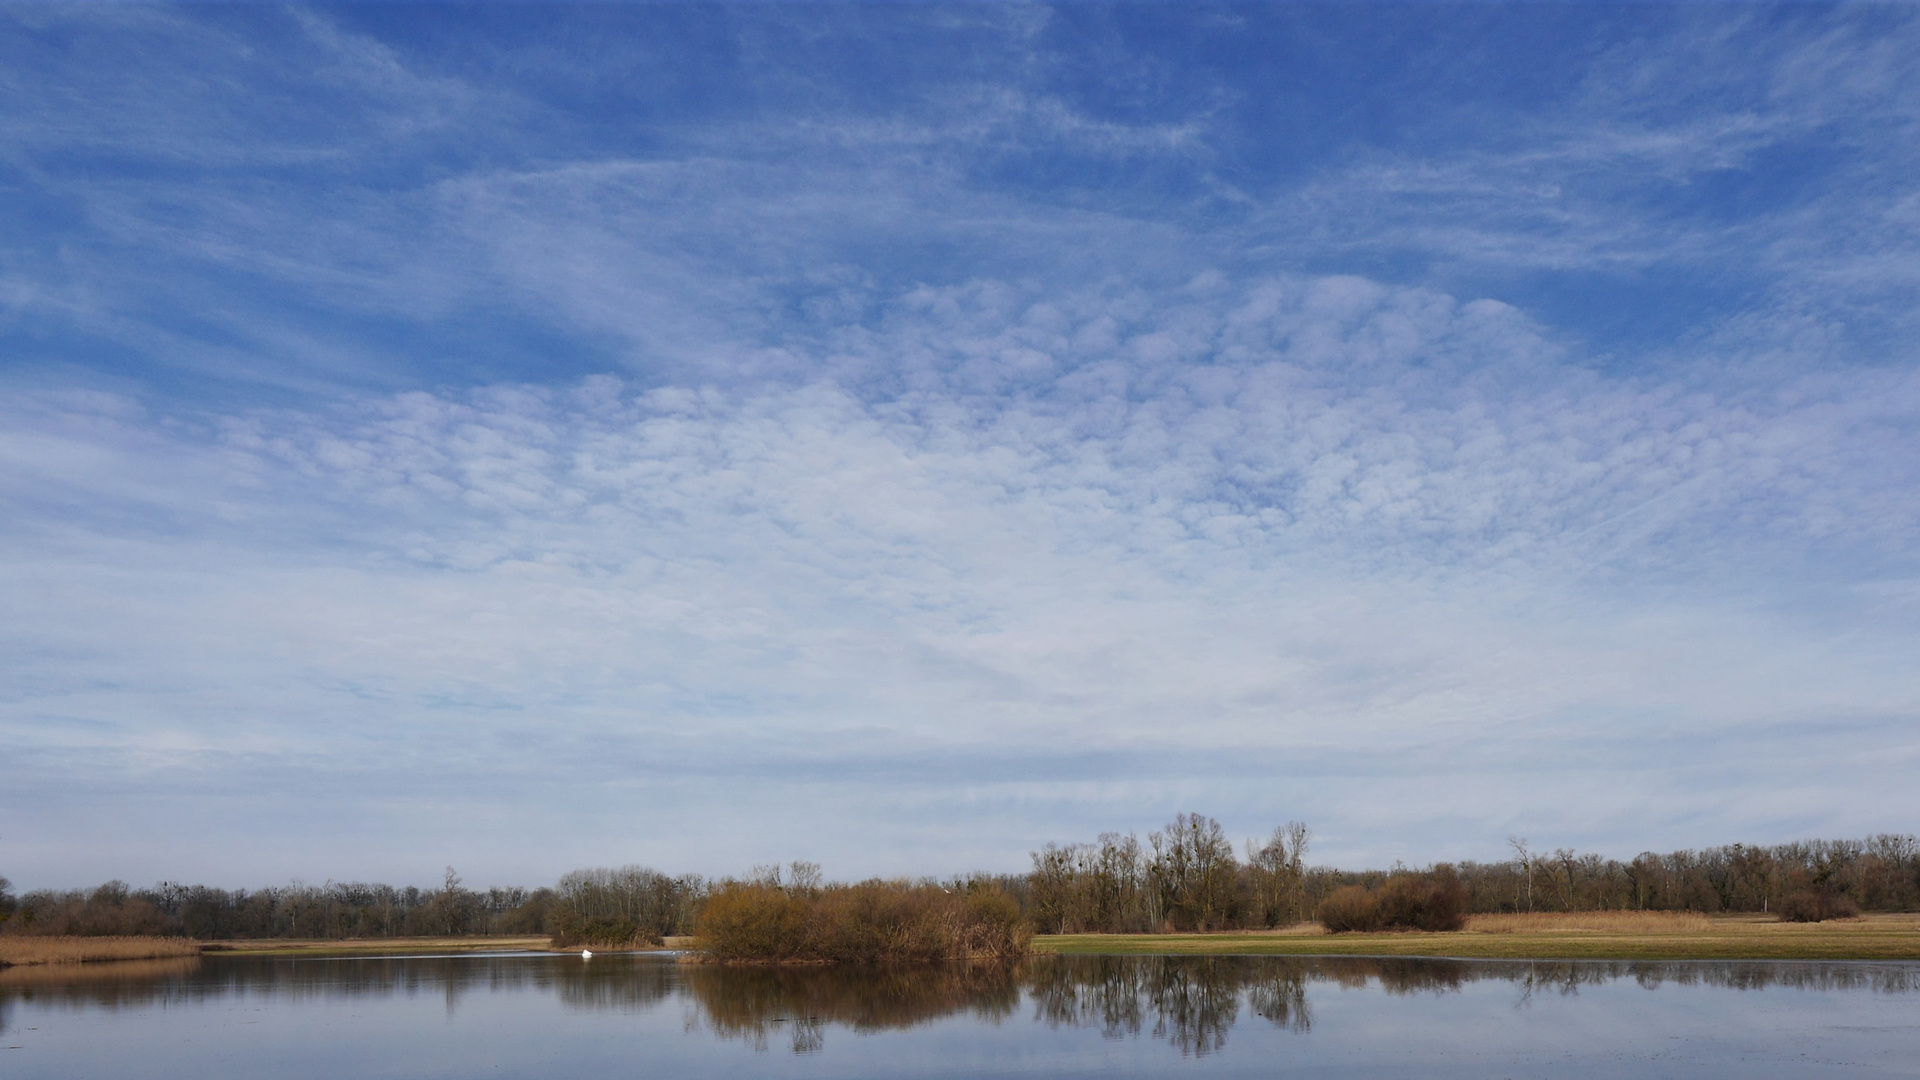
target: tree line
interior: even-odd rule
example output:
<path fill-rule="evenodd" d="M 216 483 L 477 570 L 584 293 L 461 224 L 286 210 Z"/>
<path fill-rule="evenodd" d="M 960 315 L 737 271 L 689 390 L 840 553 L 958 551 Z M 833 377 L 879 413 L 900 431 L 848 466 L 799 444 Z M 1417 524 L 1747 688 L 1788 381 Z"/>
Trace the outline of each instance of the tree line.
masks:
<path fill-rule="evenodd" d="M 1773 913 L 1788 917 L 1830 917 L 1854 911 L 1920 911 L 1920 843 L 1906 833 L 1761 846 L 1741 844 L 1615 859 L 1565 848 L 1540 849 L 1513 837 L 1508 860 L 1355 871 L 1307 864 L 1312 832 L 1296 821 L 1236 848 L 1216 819 L 1186 812 L 1146 837 L 1108 832 L 1089 842 L 1051 844 L 1031 853 L 1032 868 L 1024 874 L 987 874 L 891 883 L 900 887 L 1003 893 L 1038 933 L 1209 931 L 1273 928 L 1315 918 L 1339 889 L 1360 889 L 1385 911 L 1413 895 L 1440 896 L 1472 913 L 1630 910 Z M 469 889 L 450 867 L 435 888 L 335 882 L 233 890 L 165 882 L 142 889 L 115 880 L 89 890 L 35 890 L 17 896 L 0 877 L 0 934 L 179 935 L 205 940 L 256 938 L 342 939 L 416 936 L 549 935 L 559 943 L 653 941 L 694 932 L 701 909 L 716 895 L 747 886 L 815 896 L 823 886 L 818 865 L 800 862 L 715 880 L 634 866 L 575 870 L 550 887 Z"/>
<path fill-rule="evenodd" d="M 1320 915 L 1341 890 L 1362 890 L 1383 905 L 1477 913 L 1560 912 L 1623 910 L 1778 914 L 1788 918 L 1828 918 L 1860 911 L 1920 911 L 1920 845 L 1911 834 L 1881 834 L 1863 839 L 1802 841 L 1768 846 L 1739 844 L 1658 854 L 1647 852 L 1625 861 L 1566 848 L 1539 850 L 1523 838 L 1508 838 L 1511 858 L 1495 862 L 1438 863 L 1422 869 L 1348 870 L 1305 863 L 1311 831 L 1298 821 L 1275 829 L 1267 839 L 1245 841 L 1241 859 L 1215 819 L 1183 813 L 1142 842 L 1135 834 L 1104 834 L 1091 843 L 1051 844 L 1031 854 L 1032 868 L 1019 885 L 1024 909 L 1040 933 L 1242 930 L 1284 926 Z M 1358 898 L 1348 891 L 1342 901 L 1350 913 Z M 1363 927 L 1370 916 L 1361 911 L 1354 916 Z"/>

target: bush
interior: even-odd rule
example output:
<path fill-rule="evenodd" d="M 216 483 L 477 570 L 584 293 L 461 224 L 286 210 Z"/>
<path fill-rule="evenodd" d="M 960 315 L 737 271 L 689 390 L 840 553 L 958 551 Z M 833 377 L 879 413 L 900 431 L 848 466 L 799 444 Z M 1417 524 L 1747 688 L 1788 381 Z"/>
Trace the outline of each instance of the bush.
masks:
<path fill-rule="evenodd" d="M 1380 929 L 1379 912 L 1375 894 L 1360 886 L 1345 886 L 1334 891 L 1320 905 L 1317 915 L 1324 928 L 1331 933 L 1354 932 L 1370 932 Z"/>
<path fill-rule="evenodd" d="M 872 881 L 860 884 L 791 892 L 770 884 L 730 884 L 715 891 L 702 906 L 695 927 L 696 947 L 711 959 L 729 961 L 839 963 L 864 964 L 1017 957 L 1027 952 L 1031 934 L 1012 899 L 990 885 L 954 891 L 934 886 Z"/>
<path fill-rule="evenodd" d="M 1807 888 L 1788 892 L 1779 903 L 1777 910 L 1781 922 L 1819 922 L 1856 917 L 1860 909 L 1850 897 L 1831 888 Z"/>
<path fill-rule="evenodd" d="M 1400 875 L 1388 881 L 1379 896 L 1380 921 L 1385 928 L 1405 928 L 1431 932 L 1458 931 L 1465 927 L 1469 899 L 1467 891 L 1450 865 L 1442 864 L 1429 873 Z"/>
<path fill-rule="evenodd" d="M 1335 933 L 1402 929 L 1435 932 L 1460 930 L 1465 926 L 1469 895 L 1451 866 L 1442 864 L 1430 872 L 1398 874 L 1375 892 L 1354 885 L 1335 890 L 1321 905 L 1317 916 L 1326 930 Z"/>
<path fill-rule="evenodd" d="M 786 961 L 808 958 L 811 948 L 808 904 L 801 898 L 776 887 L 761 885 L 740 885 L 718 889 L 702 904 L 695 926 L 696 945 L 713 959 Z"/>

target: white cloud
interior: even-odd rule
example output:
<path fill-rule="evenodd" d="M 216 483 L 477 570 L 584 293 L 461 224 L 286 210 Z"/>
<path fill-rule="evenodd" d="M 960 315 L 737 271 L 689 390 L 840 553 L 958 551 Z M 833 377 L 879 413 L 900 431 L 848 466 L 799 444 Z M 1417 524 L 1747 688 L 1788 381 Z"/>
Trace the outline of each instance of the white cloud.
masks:
<path fill-rule="evenodd" d="M 295 759 L 391 800 L 401 773 L 498 769 L 504 752 L 520 785 L 554 770 L 580 770 L 578 782 L 536 815 L 697 805 L 658 853 L 726 869 L 723 844 L 849 845 L 764 823 L 774 804 L 808 790 L 842 823 L 909 804 L 876 830 L 890 847 L 1042 797 L 1048 823 L 971 850 L 1006 866 L 1075 800 L 1146 819 L 1203 795 L 1250 815 L 1321 817 L 1353 854 L 1379 854 L 1356 830 L 1418 831 L 1433 807 L 1325 789 L 1325 775 L 1388 769 L 1419 789 L 1486 745 L 1497 786 L 1443 800 L 1494 838 L 1507 812 L 1563 824 L 1644 810 L 1737 823 L 1698 804 L 1765 778 L 1841 787 L 1843 770 L 1765 754 L 1736 779 L 1549 799 L 1514 746 L 1557 759 L 1596 739 L 1730 739 L 1758 724 L 1848 725 L 1913 714 L 1911 590 L 1867 601 L 1886 610 L 1876 645 L 1844 630 L 1863 601 L 1806 598 L 1776 584 L 1783 571 L 1841 590 L 1885 580 L 1916 525 L 1911 466 L 1878 457 L 1920 407 L 1912 378 L 1869 372 L 1758 388 L 1673 385 L 1592 375 L 1510 309 L 1341 277 L 1213 288 L 1154 304 L 1100 293 L 1032 301 L 993 283 L 904 296 L 879 328 L 835 343 L 843 380 L 634 390 L 618 380 L 364 399 L 318 412 L 273 409 L 183 427 L 108 398 L 43 400 L 5 425 L 10 501 L 44 508 L 9 529 L 9 735 L 53 762 L 116 753 L 154 781 L 192 774 L 217 791 Z M 1158 769 L 1080 770 L 1075 757 L 1165 755 Z M 1276 762 L 1277 776 L 1207 775 L 1220 754 Z M 861 870 L 902 865 L 837 846 L 830 858 Z M 1008 758 L 1059 762 L 1053 779 L 990 763 Z M 638 790 L 623 767 L 660 752 Z M 1814 549 L 1845 553 L 1851 565 L 1808 564 Z M 897 373 L 899 393 L 873 393 L 880 370 Z"/>
<path fill-rule="evenodd" d="M 884 55 L 888 17 L 855 10 L 824 31 L 782 8 L 731 25 L 744 86 L 665 91 L 682 73 L 649 37 L 431 57 L 309 14 L 90 9 L 14 34 L 0 157 L 22 179 L 24 239 L 0 252 L 0 295 L 14 363 L 0 408 L 0 722 L 23 776 L 0 799 L 27 834 L 10 877 L 419 875 L 451 860 L 480 877 L 537 879 L 578 862 L 636 860 L 711 871 L 801 855 L 841 873 L 1016 865 L 1032 843 L 1215 809 L 1238 831 L 1308 816 L 1342 861 L 1492 854 L 1508 831 L 1615 850 L 1899 826 L 1914 752 L 1918 382 L 1904 337 L 1914 248 L 1910 23 L 1803 34 L 1699 15 L 1612 49 L 1554 100 L 1424 104 L 1413 121 L 1271 171 L 1246 87 L 1103 39 L 1079 60 L 1172 80 L 1103 110 L 1059 77 L 1040 9 L 929 11 L 988 44 L 897 86 L 869 86 L 781 52 L 850 34 Z M 1611 280 L 1684 294 L 1646 301 L 1654 345 L 1593 345 L 1608 299 L 1545 308 L 1527 297 Z M 1813 180 L 1748 212 L 1680 196 L 1740 172 Z M 76 66 L 34 45 L 40 32 L 76 33 L 101 60 Z M 498 332 L 535 338 L 512 364 L 468 354 Z M 268 835 L 285 849 L 243 866 L 222 851 Z M 1769 170 L 1766 156 L 1813 148 L 1818 168 Z"/>

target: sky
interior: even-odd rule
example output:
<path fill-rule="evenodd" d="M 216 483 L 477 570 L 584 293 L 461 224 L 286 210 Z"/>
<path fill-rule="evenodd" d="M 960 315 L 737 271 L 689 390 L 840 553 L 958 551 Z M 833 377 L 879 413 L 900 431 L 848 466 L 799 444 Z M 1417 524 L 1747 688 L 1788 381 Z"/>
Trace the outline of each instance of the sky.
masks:
<path fill-rule="evenodd" d="M 1237 841 L 1305 820 L 1315 861 L 1351 867 L 1505 857 L 1507 837 L 1607 854 L 1916 830 L 1920 819 L 1920 7 L 1643 4 L 492 5 L 0 5 L 0 867 L 18 888 L 182 880 L 251 888 L 296 879 L 542 884 L 577 866 L 638 864 L 713 875 L 806 858 L 832 878 L 1024 869 L 1031 849 L 1208 813 Z"/>

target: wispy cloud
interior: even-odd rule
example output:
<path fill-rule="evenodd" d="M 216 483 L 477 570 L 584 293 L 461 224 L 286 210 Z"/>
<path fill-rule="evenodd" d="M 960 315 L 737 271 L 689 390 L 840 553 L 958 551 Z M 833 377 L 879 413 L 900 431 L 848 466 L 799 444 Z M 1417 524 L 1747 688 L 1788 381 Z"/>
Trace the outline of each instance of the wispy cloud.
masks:
<path fill-rule="evenodd" d="M 1353 32 L 1252 8 L 1235 24 L 1146 8 L 594 10 L 526 26 L 495 10 L 458 29 L 428 13 L 117 8 L 10 13 L 0 159 L 16 192 L 0 274 L 8 364 L 0 418 L 0 726 L 33 777 L 1 792 L 18 879 L 181 873 L 407 875 L 414 862 L 534 879 L 576 862 L 634 859 L 710 871 L 799 854 L 846 873 L 1016 864 L 1033 843 L 1210 808 L 1244 831 L 1307 815 L 1341 860 L 1490 855 L 1509 830 L 1615 850 L 1897 826 L 1914 749 L 1919 381 L 1906 340 L 1914 250 L 1912 20 L 1901 14 L 1652 11 L 1644 34 L 1600 26 L 1541 94 L 1499 92 L 1436 44 L 1428 97 L 1388 103 L 1364 88 L 1414 79 Z M 110 822 L 160 805 L 208 837 L 284 841 L 260 864 L 129 826 L 123 847 L 96 841 Z M 1330 90 L 1275 86 L 1272 66 L 1201 62 L 1168 27 L 1222 50 L 1257 44 L 1318 65 Z M 1519 39 L 1486 47 L 1522 81 Z M 1528 26 L 1589 16 L 1527 9 Z"/>

